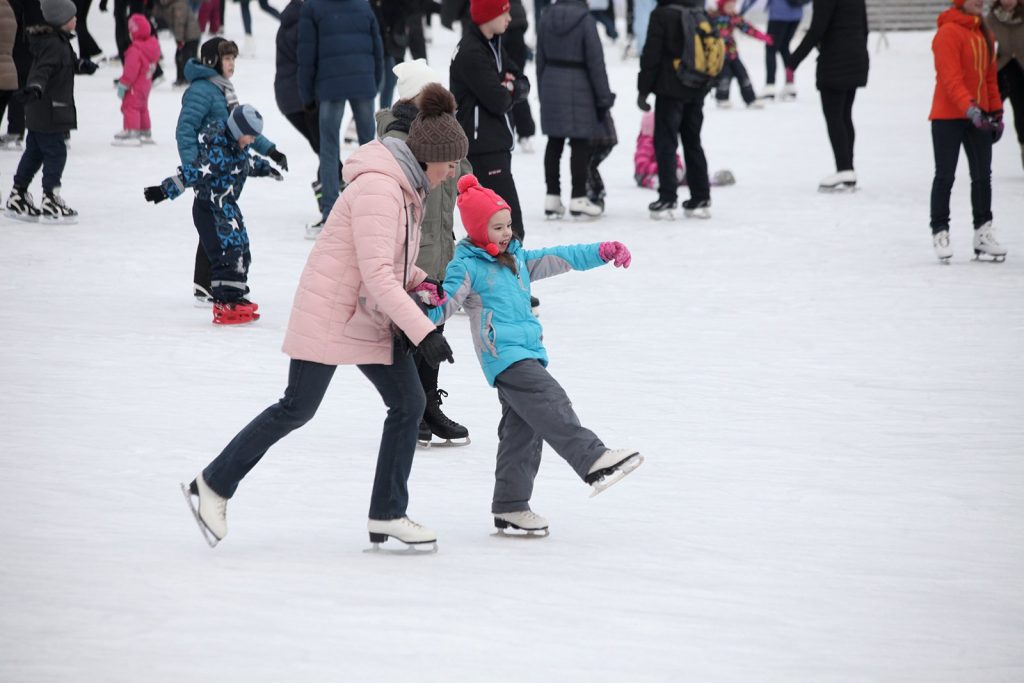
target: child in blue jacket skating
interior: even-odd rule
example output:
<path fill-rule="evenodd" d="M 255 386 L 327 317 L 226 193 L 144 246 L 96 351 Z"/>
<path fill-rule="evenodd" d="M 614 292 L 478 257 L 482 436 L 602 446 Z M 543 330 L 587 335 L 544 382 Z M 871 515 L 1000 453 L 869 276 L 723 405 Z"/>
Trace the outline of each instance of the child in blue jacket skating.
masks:
<path fill-rule="evenodd" d="M 594 489 L 594 496 L 642 464 L 643 456 L 634 449 L 609 450 L 594 433 L 581 425 L 563 388 L 546 370 L 548 358 L 542 343 L 542 326 L 531 310 L 530 281 L 576 270 L 587 270 L 611 261 L 618 267 L 628 267 L 631 259 L 628 249 L 619 241 L 528 250 L 513 236 L 510 206 L 494 192 L 481 186 L 474 175 L 465 175 L 458 182 L 458 206 L 468 237 L 457 245 L 454 258 L 447 266 L 440 305 L 427 312 L 435 323 L 443 322 L 461 306 L 470 315 L 475 350 L 488 382 L 497 389 L 502 410 L 492 509 L 497 529 L 515 528 L 531 533 L 547 533 L 548 521 L 532 512 L 529 505 L 544 440 Z"/>

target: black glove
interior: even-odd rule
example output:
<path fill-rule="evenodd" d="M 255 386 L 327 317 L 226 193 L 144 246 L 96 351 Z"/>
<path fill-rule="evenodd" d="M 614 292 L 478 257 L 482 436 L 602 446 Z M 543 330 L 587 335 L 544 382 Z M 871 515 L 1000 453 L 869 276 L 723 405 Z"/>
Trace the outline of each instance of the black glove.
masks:
<path fill-rule="evenodd" d="M 18 90 L 11 96 L 17 101 L 22 104 L 39 99 L 42 94 L 42 90 L 36 85 L 30 85 Z"/>
<path fill-rule="evenodd" d="M 107 12 L 108 10 L 108 0 L 101 0 L 99 4 L 99 8 L 100 12 Z"/>
<path fill-rule="evenodd" d="M 144 194 L 146 201 L 157 204 L 166 199 L 167 199 L 167 195 L 164 189 L 160 185 L 156 186 L 149 186 L 144 189 Z"/>
<path fill-rule="evenodd" d="M 268 176 L 273 179 L 277 181 L 283 181 L 283 177 L 281 173 L 275 169 L 271 167 L 269 170 Z"/>
<path fill-rule="evenodd" d="M 417 348 L 417 351 L 423 360 L 433 368 L 437 368 L 442 361 L 446 360 L 450 363 L 454 362 L 451 348 L 442 334 L 438 331 L 434 330 L 427 335 L 421 342 Z"/>
<path fill-rule="evenodd" d="M 526 100 L 530 94 L 531 88 L 529 80 L 524 77 L 520 77 L 513 81 L 512 97 L 514 103 L 519 103 Z"/>
<path fill-rule="evenodd" d="M 274 148 L 269 151 L 268 156 L 272 160 L 283 170 L 287 172 L 288 168 L 287 157 L 275 148 Z"/>
<path fill-rule="evenodd" d="M 642 111 L 647 112 L 651 111 L 651 105 L 647 101 L 649 94 L 643 93 L 642 92 L 638 94 L 637 105 Z"/>
<path fill-rule="evenodd" d="M 98 69 L 98 65 L 88 59 L 83 58 L 78 61 L 78 72 L 87 75 L 92 75 Z"/>

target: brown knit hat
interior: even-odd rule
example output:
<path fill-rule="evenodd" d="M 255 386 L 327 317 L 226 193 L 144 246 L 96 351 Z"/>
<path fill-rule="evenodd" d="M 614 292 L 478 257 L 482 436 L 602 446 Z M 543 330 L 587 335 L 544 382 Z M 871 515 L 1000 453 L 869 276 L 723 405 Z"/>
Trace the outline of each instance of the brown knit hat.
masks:
<path fill-rule="evenodd" d="M 418 161 L 422 163 L 456 161 L 463 159 L 468 153 L 469 142 L 461 126 L 454 116 L 456 104 L 453 95 L 440 84 L 434 83 L 424 86 L 416 100 L 420 112 L 411 124 L 406 143 Z"/>

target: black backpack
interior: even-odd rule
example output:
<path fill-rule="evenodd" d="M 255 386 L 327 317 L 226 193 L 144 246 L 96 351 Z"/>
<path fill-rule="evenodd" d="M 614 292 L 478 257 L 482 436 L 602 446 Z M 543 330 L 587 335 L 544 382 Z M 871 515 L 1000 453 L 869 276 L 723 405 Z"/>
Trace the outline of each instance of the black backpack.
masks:
<path fill-rule="evenodd" d="M 681 56 L 673 61 L 673 67 L 677 76 L 685 87 L 700 90 L 710 89 L 723 69 L 725 57 L 725 44 L 706 11 L 701 8 L 670 6 L 680 12 L 684 47 Z"/>

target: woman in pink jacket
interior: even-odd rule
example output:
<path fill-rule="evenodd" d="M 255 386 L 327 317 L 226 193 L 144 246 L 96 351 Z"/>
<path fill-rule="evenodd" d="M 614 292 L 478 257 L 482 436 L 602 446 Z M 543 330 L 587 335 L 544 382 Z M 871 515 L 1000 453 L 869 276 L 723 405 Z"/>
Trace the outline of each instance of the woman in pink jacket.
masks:
<path fill-rule="evenodd" d="M 375 544 L 393 537 L 411 546 L 436 548 L 436 534 L 406 517 L 408 499 L 407 483 L 426 401 L 410 346 L 434 366 L 453 357 L 447 342 L 409 294 L 427 289 L 437 304 L 437 285 L 424 282 L 426 275 L 416 264 L 424 199 L 428 190 L 453 177 L 468 150 L 468 140 L 454 116 L 455 100 L 441 85 L 433 84 L 421 91 L 418 114 L 405 141 L 390 137 L 364 145 L 345 161 L 344 178 L 348 185 L 332 209 L 301 276 L 283 349 L 292 358 L 285 396 L 260 414 L 184 489 L 203 534 L 212 547 L 227 534 L 226 505 L 241 480 L 275 442 L 313 418 L 338 365 L 356 365 L 377 389 L 388 408 L 379 450 L 369 512 L 370 541 Z"/>

